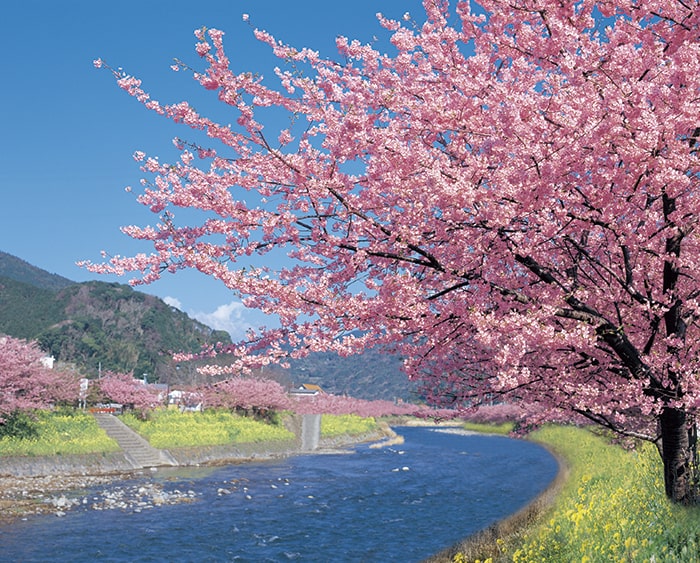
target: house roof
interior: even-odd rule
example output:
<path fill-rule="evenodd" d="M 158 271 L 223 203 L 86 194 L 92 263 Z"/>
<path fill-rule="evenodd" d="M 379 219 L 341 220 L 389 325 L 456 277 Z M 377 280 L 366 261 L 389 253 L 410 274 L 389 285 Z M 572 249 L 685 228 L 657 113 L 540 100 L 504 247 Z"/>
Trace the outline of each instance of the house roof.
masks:
<path fill-rule="evenodd" d="M 320 394 L 324 392 L 320 386 L 313 384 L 303 384 L 289 392 L 293 395 L 302 396 L 314 396 Z"/>

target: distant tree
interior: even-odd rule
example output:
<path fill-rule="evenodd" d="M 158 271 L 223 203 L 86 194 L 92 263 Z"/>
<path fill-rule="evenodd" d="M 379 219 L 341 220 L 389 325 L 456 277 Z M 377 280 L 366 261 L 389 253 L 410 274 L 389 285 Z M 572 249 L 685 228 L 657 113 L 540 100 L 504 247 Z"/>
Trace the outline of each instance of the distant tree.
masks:
<path fill-rule="evenodd" d="M 77 403 L 79 392 L 79 379 L 75 374 L 47 367 L 43 360 L 45 355 L 35 342 L 0 335 L 0 425 L 8 415 L 16 412 L 50 408 L 61 403 Z"/>
<path fill-rule="evenodd" d="M 279 411 L 289 408 L 290 401 L 284 388 L 277 381 L 247 377 L 235 377 L 217 383 L 202 387 L 201 392 L 206 407 L 222 408 L 243 411 L 249 414 L 265 415 L 269 411 Z"/>
<path fill-rule="evenodd" d="M 114 69 L 119 86 L 157 113 L 205 133 L 216 147 L 178 143 L 183 156 L 172 165 L 136 152 L 145 172 L 155 176 L 138 200 L 161 217 L 157 226 L 124 228 L 130 237 L 153 242 L 154 253 L 115 259 L 92 270 L 111 273 L 140 272 L 138 283 L 151 283 L 164 273 L 192 267 L 220 280 L 250 306 L 278 315 L 282 326 L 254 336 L 230 350 L 241 359 L 234 370 L 267 359 L 326 349 L 349 355 L 377 345 L 394 345 L 404 358 L 409 376 L 426 381 L 432 399 L 459 405 L 497 398 L 539 404 L 548 417 L 574 412 L 615 431 L 656 441 L 662 454 L 667 495 L 680 502 L 692 501 L 696 479 L 695 419 L 700 403 L 700 180 L 698 96 L 700 92 L 700 10 L 696 0 L 536 0 L 457 2 L 455 18 L 444 0 L 425 0 L 426 22 L 378 19 L 391 34 L 392 45 L 385 55 L 372 46 L 338 37 L 339 61 L 322 59 L 316 51 L 291 48 L 262 31 L 255 32 L 288 67 L 276 71 L 280 87 L 269 86 L 258 73 L 233 71 L 218 30 L 199 30 L 196 50 L 208 66 L 193 77 L 238 115 L 227 126 L 207 118 L 186 102 L 166 106 L 149 97 L 136 78 Z M 181 206 L 205 211 L 201 224 L 179 225 L 175 217 Z M 296 265 L 272 270 L 270 256 L 285 251 Z M 287 113 L 290 122 L 279 125 L 279 114 Z"/>
<path fill-rule="evenodd" d="M 148 411 L 164 404 L 166 398 L 161 395 L 162 392 L 154 386 L 133 378 L 131 374 L 107 372 L 101 379 L 97 380 L 98 385 L 102 393 L 107 399 L 111 401 L 139 411 L 143 416 Z"/>
<path fill-rule="evenodd" d="M 446 413 L 407 403 L 396 403 L 384 400 L 364 400 L 351 397 L 323 393 L 312 396 L 296 396 L 291 409 L 300 414 L 333 414 L 337 415 L 354 414 L 363 417 L 408 416 L 446 416 Z"/>

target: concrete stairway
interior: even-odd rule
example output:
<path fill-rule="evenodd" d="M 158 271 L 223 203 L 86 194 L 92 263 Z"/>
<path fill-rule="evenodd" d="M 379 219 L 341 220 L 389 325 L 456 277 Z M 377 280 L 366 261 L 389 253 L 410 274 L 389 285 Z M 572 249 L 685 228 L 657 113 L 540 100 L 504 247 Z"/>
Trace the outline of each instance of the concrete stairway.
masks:
<path fill-rule="evenodd" d="M 161 450 L 154 448 L 143 438 L 127 426 L 114 415 L 106 413 L 93 413 L 98 424 L 111 438 L 115 440 L 123 451 L 125 456 L 134 468 L 139 468 L 169 465 L 173 466 L 178 464 L 176 460 L 165 450 Z"/>

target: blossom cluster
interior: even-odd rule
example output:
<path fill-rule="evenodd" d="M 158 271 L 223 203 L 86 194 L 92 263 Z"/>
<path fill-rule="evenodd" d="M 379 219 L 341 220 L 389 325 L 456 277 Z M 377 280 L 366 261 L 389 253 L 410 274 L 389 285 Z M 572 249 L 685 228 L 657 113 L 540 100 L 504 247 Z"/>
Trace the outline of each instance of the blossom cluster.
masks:
<path fill-rule="evenodd" d="M 49 368 L 44 361 L 45 354 L 40 350 L 36 342 L 0 335 L 0 424 L 4 416 L 17 411 L 49 408 L 60 403 L 77 403 L 79 392 L 79 380 L 74 374 L 60 370 Z"/>
<path fill-rule="evenodd" d="M 132 374 L 126 373 L 120 373 L 106 372 L 97 382 L 100 391 L 109 401 L 131 407 L 143 413 L 163 404 L 165 399 L 162 390 L 152 385 L 147 384 L 143 380 L 135 379 Z"/>
<path fill-rule="evenodd" d="M 237 371 L 260 362 L 326 350 L 347 356 L 375 346 L 393 347 L 404 359 L 408 376 L 425 383 L 428 399 L 458 409 L 489 400 L 537 404 L 540 419 L 574 413 L 622 432 L 635 433 L 669 410 L 693 416 L 700 410 L 700 292 L 696 272 L 700 254 L 700 162 L 696 145 L 700 135 L 695 99 L 700 91 L 700 16 L 684 2 L 608 0 L 530 4 L 482 0 L 478 11 L 460 1 L 451 15 L 448 2 L 424 2 L 425 20 L 421 26 L 411 13 L 397 20 L 377 15 L 393 47 L 389 52 L 343 37 L 337 38 L 338 61 L 310 49 L 290 47 L 260 29 L 253 32 L 284 64 L 275 69 L 277 89 L 257 72 L 235 70 L 226 53 L 222 31 L 199 29 L 196 34 L 202 67 L 192 77 L 237 116 L 231 124 L 221 124 L 185 102 L 166 104 L 152 99 L 137 78 L 113 70 L 119 86 L 147 108 L 206 137 L 194 152 L 184 144 L 179 162 L 169 163 L 138 156 L 147 181 L 138 201 L 162 218 L 157 227 L 128 227 L 128 235 L 151 244 L 154 252 L 86 266 L 99 273 L 136 273 L 133 283 L 151 283 L 166 273 L 192 268 L 219 280 L 249 306 L 278 317 L 281 327 L 258 331 L 231 348 Z M 175 220 L 181 208 L 203 211 L 201 223 Z M 271 267 L 280 254 L 288 266 Z M 283 124 L 269 116 L 288 115 Z"/>
<path fill-rule="evenodd" d="M 271 410 L 280 411 L 289 408 L 291 403 L 286 392 L 282 386 L 275 381 L 265 379 L 236 377 L 205 386 L 199 390 L 206 407 L 250 410 Z"/>

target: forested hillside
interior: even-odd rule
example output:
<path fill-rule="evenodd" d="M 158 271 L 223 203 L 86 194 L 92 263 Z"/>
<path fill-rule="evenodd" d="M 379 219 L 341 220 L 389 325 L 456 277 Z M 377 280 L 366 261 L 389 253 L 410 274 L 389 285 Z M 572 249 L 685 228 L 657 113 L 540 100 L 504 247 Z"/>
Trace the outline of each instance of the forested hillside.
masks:
<path fill-rule="evenodd" d="M 0 275 L 0 333 L 6 334 L 25 339 L 33 339 L 46 328 L 64 320 L 63 306 L 55 291 L 38 287 Z"/>
<path fill-rule="evenodd" d="M 139 377 L 146 375 L 150 381 L 166 380 L 177 376 L 177 368 L 170 358 L 171 351 L 197 351 L 205 344 L 217 342 L 231 342 L 227 332 L 213 330 L 182 312 L 169 306 L 157 297 L 133 290 L 129 285 L 99 282 L 77 283 L 37 268 L 20 259 L 5 253 L 0 253 L 0 333 L 22 338 L 37 340 L 44 351 L 60 361 L 72 363 L 88 376 L 96 375 L 99 369 L 133 373 Z"/>
<path fill-rule="evenodd" d="M 17 281 L 22 282 L 40 288 L 52 291 L 57 291 L 74 284 L 76 282 L 55 274 L 48 272 L 30 264 L 19 258 L 1 251 L 0 252 L 0 277 L 8 278 Z"/>
<path fill-rule="evenodd" d="M 126 285 L 97 282 L 88 282 L 68 287 L 57 294 L 57 298 L 64 306 L 65 320 L 46 328 L 36 336 L 42 348 L 58 359 L 69 359 L 84 366 L 119 371 L 132 371 L 140 377 L 147 373 L 149 380 L 167 379 L 168 375 L 175 367 L 170 358 L 172 352 L 182 351 L 197 352 L 204 344 L 218 342 L 230 342 L 230 336 L 222 331 L 215 331 L 165 303 L 157 297 L 139 292 Z"/>
<path fill-rule="evenodd" d="M 197 381 L 196 371 L 192 365 L 177 366 L 170 358 L 171 351 L 198 351 L 204 343 L 231 342 L 228 333 L 211 329 L 179 310 L 169 306 L 157 297 L 134 290 L 128 285 L 93 281 L 78 283 L 45 271 L 9 254 L 0 252 L 0 334 L 38 341 L 44 351 L 62 362 L 73 363 L 88 377 L 95 377 L 99 369 L 133 373 L 140 378 L 146 373 L 149 381 L 180 383 Z M 273 368 L 264 376 L 273 376 L 292 386 L 308 383 L 318 384 L 329 393 L 367 399 L 401 399 L 410 401 L 416 398 L 414 388 L 400 371 L 400 360 L 394 356 L 376 350 L 344 359 L 329 353 L 312 354 L 307 358 L 293 361 L 289 370 Z"/>

